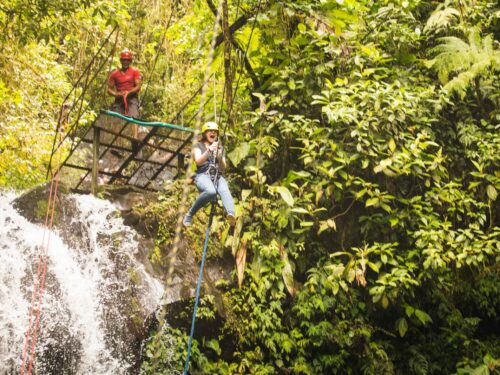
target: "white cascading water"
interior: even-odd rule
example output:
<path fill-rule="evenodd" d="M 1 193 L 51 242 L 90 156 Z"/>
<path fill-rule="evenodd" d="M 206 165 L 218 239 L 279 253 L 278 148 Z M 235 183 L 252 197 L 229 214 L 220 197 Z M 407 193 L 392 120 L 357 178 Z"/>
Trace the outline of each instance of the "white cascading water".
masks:
<path fill-rule="evenodd" d="M 124 224 L 113 203 L 85 195 L 71 195 L 65 198 L 73 202 L 77 213 L 70 223 L 59 224 L 60 229 L 51 232 L 48 252 L 47 273 L 36 351 L 35 374 L 129 374 L 137 363 L 137 343 L 131 343 L 134 332 L 130 332 L 130 319 L 137 319 L 139 309 L 145 315 L 150 313 L 159 305 L 164 289 L 161 282 L 148 274 L 142 264 L 135 259 L 138 248 L 135 231 Z M 29 222 L 14 209 L 12 202 L 15 196 L 11 194 L 0 194 L 0 374 L 18 373 L 21 368 L 24 338 L 27 327 L 37 263 L 38 250 L 43 240 L 44 228 Z"/>

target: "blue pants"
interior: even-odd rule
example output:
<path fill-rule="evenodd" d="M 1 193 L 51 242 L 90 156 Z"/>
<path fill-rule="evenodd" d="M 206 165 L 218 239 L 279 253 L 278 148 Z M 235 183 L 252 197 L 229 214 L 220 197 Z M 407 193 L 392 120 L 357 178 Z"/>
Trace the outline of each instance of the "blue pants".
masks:
<path fill-rule="evenodd" d="M 235 212 L 233 199 L 229 190 L 226 180 L 221 176 L 218 181 L 217 190 L 209 175 L 203 173 L 201 174 L 197 174 L 195 178 L 195 183 L 200 193 L 200 194 L 189 210 L 187 214 L 188 217 L 193 217 L 196 213 L 199 210 L 209 202 L 215 200 L 217 194 L 221 197 L 222 203 L 227 213 L 234 216 Z"/>

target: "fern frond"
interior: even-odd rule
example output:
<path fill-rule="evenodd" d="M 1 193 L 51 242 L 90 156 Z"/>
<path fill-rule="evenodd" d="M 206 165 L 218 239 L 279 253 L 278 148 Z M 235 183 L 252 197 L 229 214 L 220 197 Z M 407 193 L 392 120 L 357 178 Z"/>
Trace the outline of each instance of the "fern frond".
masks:
<path fill-rule="evenodd" d="M 471 50 L 475 53 L 479 52 L 482 48 L 482 42 L 479 31 L 477 28 L 472 28 L 469 33 L 468 36 L 469 45 Z"/>
<path fill-rule="evenodd" d="M 468 68 L 474 61 L 474 56 L 468 51 L 459 51 L 453 52 L 453 50 L 446 52 L 442 52 L 436 56 L 434 66 L 438 74 L 439 78 L 442 83 L 447 83 L 449 74 L 461 71 Z"/>
<path fill-rule="evenodd" d="M 413 374 L 420 375 L 425 375 L 429 373 L 429 363 L 426 357 L 421 353 L 420 353 L 418 349 L 414 347 L 410 347 L 408 364 Z"/>
<path fill-rule="evenodd" d="M 438 74 L 439 79 L 443 84 L 447 82 L 449 74 L 462 71 L 467 69 L 476 62 L 477 56 L 477 52 L 474 52 L 470 45 L 461 39 L 456 37 L 442 37 L 444 38 L 439 38 L 440 44 L 431 49 L 431 53 L 436 54 L 434 67 Z"/>
<path fill-rule="evenodd" d="M 479 76 L 491 65 L 491 61 L 483 59 L 478 62 L 470 67 L 467 71 L 461 73 L 448 82 L 443 88 L 451 93 L 454 92 L 458 93 L 462 99 L 465 95 L 466 91 L 470 84 L 475 78 Z"/>
<path fill-rule="evenodd" d="M 427 21 L 426 25 L 424 28 L 424 33 L 427 33 L 431 31 L 447 28 L 451 23 L 459 18 L 460 14 L 458 10 L 454 8 L 448 7 L 449 8 L 439 9 L 433 12 Z"/>
<path fill-rule="evenodd" d="M 437 40 L 441 43 L 435 47 L 431 49 L 431 53 L 438 54 L 447 52 L 454 53 L 463 53 L 469 50 L 470 48 L 469 44 L 463 40 L 457 37 L 442 37 Z"/>
<path fill-rule="evenodd" d="M 489 54 L 494 54 L 493 38 L 491 34 L 485 37 L 482 42 L 482 50 L 488 53 Z"/>
<path fill-rule="evenodd" d="M 436 71 L 442 84 L 445 84 L 444 89 L 451 93 L 455 92 L 460 94 L 463 98 L 467 88 L 476 77 L 486 76 L 490 74 L 489 69 L 495 71 L 500 69 L 500 51 L 495 49 L 494 41 L 492 35 L 488 35 L 482 38 L 478 29 L 474 28 L 469 31 L 467 42 L 457 37 L 445 37 L 437 39 L 440 43 L 429 51 L 436 56 L 427 63 Z M 458 73 L 457 76 L 448 82 L 450 73 Z"/>
<path fill-rule="evenodd" d="M 492 64 L 493 70 L 500 70 L 500 51 L 496 51 L 493 56 L 492 60 Z"/>
<path fill-rule="evenodd" d="M 450 93 L 455 93 L 459 94 L 462 99 L 464 98 L 466 91 L 470 84 L 470 83 L 474 78 L 474 74 L 469 71 L 461 73 L 448 82 L 443 88 L 445 90 Z"/>

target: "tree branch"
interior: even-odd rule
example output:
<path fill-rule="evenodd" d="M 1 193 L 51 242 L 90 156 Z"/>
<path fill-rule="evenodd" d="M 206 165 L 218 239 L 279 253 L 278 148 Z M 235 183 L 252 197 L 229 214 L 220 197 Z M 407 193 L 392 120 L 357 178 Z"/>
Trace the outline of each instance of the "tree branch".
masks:
<path fill-rule="evenodd" d="M 245 26 L 250 18 L 253 17 L 255 12 L 250 12 L 239 17 L 229 28 L 229 33 L 231 36 L 238 30 Z M 217 13 L 217 9 L 214 4 L 212 0 L 206 0 L 207 4 L 214 15 L 215 17 Z M 224 36 L 221 32 L 216 38 L 215 48 L 217 48 L 223 41 Z"/>
<path fill-rule="evenodd" d="M 230 41 L 235 48 L 242 53 L 244 60 L 244 65 L 251 79 L 255 89 L 258 89 L 261 85 L 261 84 L 250 63 L 243 49 L 236 42 L 233 37 L 234 33 L 241 28 L 246 25 L 247 21 L 254 15 L 253 12 L 243 15 L 236 20 L 229 28 Z M 217 13 L 217 9 L 215 5 L 212 0 L 206 0 L 207 4 L 215 17 Z M 217 36 L 216 41 L 215 48 L 220 45 L 223 41 L 224 35 L 222 33 Z"/>
<path fill-rule="evenodd" d="M 244 60 L 244 65 L 252 81 L 254 88 L 257 89 L 261 86 L 261 84 L 250 63 L 247 56 L 245 55 L 244 51 L 233 38 L 231 38 L 231 42 L 235 48 L 236 49 L 241 52 L 242 55 Z"/>
<path fill-rule="evenodd" d="M 349 206 L 348 207 L 344 212 L 338 214 L 331 218 L 334 219 L 335 219 L 344 215 L 351 209 L 356 200 L 357 199 L 353 199 Z"/>

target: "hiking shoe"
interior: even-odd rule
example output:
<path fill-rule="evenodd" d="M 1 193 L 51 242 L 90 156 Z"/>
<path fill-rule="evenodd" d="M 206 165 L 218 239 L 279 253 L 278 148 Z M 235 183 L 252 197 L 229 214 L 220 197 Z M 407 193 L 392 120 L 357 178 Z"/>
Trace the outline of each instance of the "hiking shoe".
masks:
<path fill-rule="evenodd" d="M 227 220 L 229 224 L 231 227 L 235 226 L 236 223 L 236 219 L 234 215 L 230 214 L 227 216 Z"/>
<path fill-rule="evenodd" d="M 192 222 L 192 217 L 191 217 L 188 215 L 186 215 L 183 220 L 183 224 L 186 228 L 187 227 L 191 226 Z"/>

